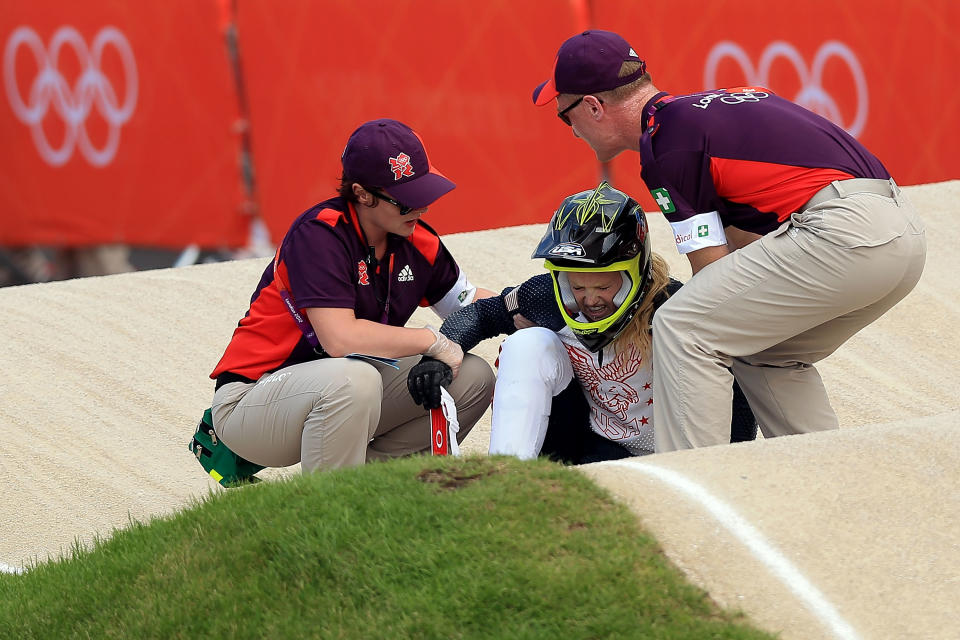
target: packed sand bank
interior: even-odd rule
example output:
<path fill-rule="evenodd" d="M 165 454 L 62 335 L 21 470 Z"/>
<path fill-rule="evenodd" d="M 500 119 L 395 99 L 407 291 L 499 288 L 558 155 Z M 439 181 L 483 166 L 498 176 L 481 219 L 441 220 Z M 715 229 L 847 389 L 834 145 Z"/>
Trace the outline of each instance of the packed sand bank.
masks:
<path fill-rule="evenodd" d="M 821 620 L 802 606 L 791 589 L 705 510 L 647 468 L 651 465 L 680 473 L 732 507 L 784 553 L 864 637 L 952 637 L 960 599 L 960 553 L 954 536 L 960 521 L 960 454 L 953 440 L 960 407 L 956 384 L 960 377 L 960 250 L 960 181 L 905 188 L 927 224 L 928 262 L 921 283 L 900 305 L 852 339 L 819 367 L 839 417 L 842 431 L 644 458 L 640 470 L 606 463 L 583 469 L 626 501 L 663 542 L 667 553 L 721 602 L 744 607 L 768 628 L 784 629 L 784 637 L 829 637 Z M 215 487 L 185 446 L 214 389 L 209 377 L 268 259 L 248 260 L 0 289 L 3 336 L 0 365 L 0 482 L 4 488 L 0 508 L 0 566 L 15 567 L 67 551 L 76 538 L 84 542 L 130 522 L 172 512 Z M 475 284 L 499 291 L 541 271 L 540 263 L 528 259 L 543 230 L 543 224 L 447 236 L 444 240 Z M 676 254 L 668 225 L 659 214 L 650 214 L 653 243 L 682 281 L 690 275 L 685 259 Z M 489 437 L 489 411 L 461 447 L 465 453 L 486 453 Z M 487 340 L 475 350 L 493 363 L 500 340 Z M 430 310 L 420 310 L 410 324 L 438 323 Z M 294 468 L 262 472 L 266 477 L 298 471 Z"/>

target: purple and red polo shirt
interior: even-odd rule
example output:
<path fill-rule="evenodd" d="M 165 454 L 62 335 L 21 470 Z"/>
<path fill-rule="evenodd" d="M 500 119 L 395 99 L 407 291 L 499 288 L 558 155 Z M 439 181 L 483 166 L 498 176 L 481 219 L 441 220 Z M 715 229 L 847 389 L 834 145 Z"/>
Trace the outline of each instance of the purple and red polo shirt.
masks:
<path fill-rule="evenodd" d="M 418 306 L 432 306 L 442 317 L 472 300 L 473 288 L 435 232 L 420 222 L 408 239 L 389 233 L 387 250 L 382 260 L 372 262 L 353 205 L 340 198 L 334 198 L 313 206 L 294 221 L 278 249 L 276 268 L 273 261 L 267 266 L 251 299 L 250 307 L 238 326 L 220 361 L 210 376 L 220 382 L 236 380 L 256 380 L 264 374 L 294 364 L 319 358 L 283 302 L 279 289 L 287 289 L 299 311 L 315 307 L 353 309 L 357 318 L 395 326 L 404 326 Z"/>
<path fill-rule="evenodd" d="M 763 235 L 777 228 L 822 188 L 834 180 L 854 178 L 889 179 L 890 175 L 881 162 L 841 128 L 826 119 L 760 87 L 743 87 L 734 89 L 722 89 L 676 97 L 660 92 L 644 106 L 645 131 L 640 140 L 641 176 L 674 232 L 678 250 L 682 253 L 726 243 L 722 229 L 728 225 Z"/>

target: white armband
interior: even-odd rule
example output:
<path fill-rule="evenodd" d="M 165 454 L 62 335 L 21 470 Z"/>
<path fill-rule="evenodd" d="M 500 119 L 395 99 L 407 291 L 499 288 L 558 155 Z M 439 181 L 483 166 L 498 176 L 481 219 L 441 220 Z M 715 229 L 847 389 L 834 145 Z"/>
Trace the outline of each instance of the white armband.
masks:
<path fill-rule="evenodd" d="M 714 246 L 721 246 L 727 243 L 721 220 L 718 211 L 706 212 L 678 222 L 669 222 L 675 235 L 675 240 L 679 253 L 684 254 L 704 248 Z"/>
<path fill-rule="evenodd" d="M 469 282 L 463 270 L 461 268 L 458 279 L 454 285 L 445 296 L 431 307 L 440 318 L 445 319 L 448 315 L 473 302 L 477 288 Z"/>

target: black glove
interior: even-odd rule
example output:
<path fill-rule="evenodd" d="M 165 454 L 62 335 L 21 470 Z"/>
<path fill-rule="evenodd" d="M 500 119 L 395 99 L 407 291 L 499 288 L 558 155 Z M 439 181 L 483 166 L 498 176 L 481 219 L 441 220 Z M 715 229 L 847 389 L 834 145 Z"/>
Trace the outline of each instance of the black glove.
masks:
<path fill-rule="evenodd" d="M 439 408 L 441 404 L 441 396 L 440 387 L 449 385 L 453 379 L 451 367 L 440 361 L 425 355 L 408 373 L 407 384 L 408 389 L 415 403 L 423 406 L 427 409 Z"/>

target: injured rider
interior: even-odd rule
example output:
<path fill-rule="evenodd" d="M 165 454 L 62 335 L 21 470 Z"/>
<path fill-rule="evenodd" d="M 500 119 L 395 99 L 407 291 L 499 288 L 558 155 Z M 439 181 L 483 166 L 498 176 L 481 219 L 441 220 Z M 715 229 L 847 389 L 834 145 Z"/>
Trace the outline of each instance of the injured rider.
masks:
<path fill-rule="evenodd" d="M 666 261 L 651 251 L 646 217 L 636 200 L 603 182 L 597 188 L 566 197 L 555 212 L 532 258 L 543 259 L 548 273 L 535 276 L 518 286 L 507 288 L 499 296 L 476 301 L 447 317 L 439 331 L 468 351 L 485 339 L 509 333 L 500 350 L 498 379 L 495 387 L 489 453 L 531 458 L 543 455 L 572 465 L 648 454 L 654 451 L 651 323 L 655 310 L 682 285 L 670 277 Z M 439 405 L 439 386 L 448 382 L 444 364 L 426 357 L 409 372 L 408 385 L 415 401 L 428 407 Z M 739 387 L 734 384 L 731 443 L 756 438 L 757 424 Z"/>

